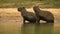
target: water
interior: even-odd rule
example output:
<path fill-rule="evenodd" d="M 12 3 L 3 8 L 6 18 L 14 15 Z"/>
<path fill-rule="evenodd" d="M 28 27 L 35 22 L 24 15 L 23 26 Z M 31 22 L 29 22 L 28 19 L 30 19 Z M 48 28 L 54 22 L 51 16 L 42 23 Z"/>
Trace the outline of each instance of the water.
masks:
<path fill-rule="evenodd" d="M 43 23 L 39 24 L 28 23 L 26 24 L 22 24 L 22 22 L 17 20 L 12 20 L 14 21 L 11 20 L 9 21 L 1 21 L 0 24 L 0 34 L 60 34 L 60 20 L 55 20 L 55 23 L 53 24 L 44 24 L 46 23 L 42 24 Z"/>

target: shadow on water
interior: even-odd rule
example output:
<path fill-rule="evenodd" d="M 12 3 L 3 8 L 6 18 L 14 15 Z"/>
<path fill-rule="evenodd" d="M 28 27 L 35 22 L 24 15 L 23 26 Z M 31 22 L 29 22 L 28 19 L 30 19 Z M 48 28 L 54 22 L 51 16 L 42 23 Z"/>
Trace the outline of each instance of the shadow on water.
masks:
<path fill-rule="evenodd" d="M 32 24 L 34 23 L 30 23 L 28 24 L 23 24 L 21 28 L 21 34 L 53 34 L 53 24 L 46 24 L 48 23 L 44 24 L 34 24 L 36 23 Z"/>

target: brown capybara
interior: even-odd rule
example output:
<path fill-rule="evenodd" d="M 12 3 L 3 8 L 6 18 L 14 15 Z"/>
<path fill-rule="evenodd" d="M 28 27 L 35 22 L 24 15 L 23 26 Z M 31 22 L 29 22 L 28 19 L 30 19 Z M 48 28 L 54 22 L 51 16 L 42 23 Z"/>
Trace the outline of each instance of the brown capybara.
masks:
<path fill-rule="evenodd" d="M 35 23 L 37 22 L 37 19 L 35 14 L 31 12 L 29 12 L 24 8 L 26 7 L 22 7 L 18 8 L 18 11 L 22 13 L 21 14 L 23 18 L 23 20 L 24 24 L 26 20 L 30 22 Z"/>
<path fill-rule="evenodd" d="M 48 11 L 46 11 L 40 10 L 39 6 L 34 6 L 33 9 L 35 13 L 38 18 L 38 22 L 41 20 L 43 20 L 47 22 L 48 23 L 54 23 L 54 17 L 52 13 Z"/>

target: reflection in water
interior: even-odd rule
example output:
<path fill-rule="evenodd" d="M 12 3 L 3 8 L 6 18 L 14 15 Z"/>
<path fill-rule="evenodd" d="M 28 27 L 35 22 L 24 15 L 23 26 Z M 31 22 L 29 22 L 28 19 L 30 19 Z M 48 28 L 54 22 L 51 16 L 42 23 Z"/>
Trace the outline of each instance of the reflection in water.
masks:
<path fill-rule="evenodd" d="M 21 28 L 21 34 L 34 34 L 34 24 L 30 23 L 28 24 L 23 24 L 23 26 Z"/>
<path fill-rule="evenodd" d="M 53 24 L 43 24 L 37 25 L 36 23 L 35 28 L 35 34 L 54 34 L 52 33 L 53 31 Z"/>
<path fill-rule="evenodd" d="M 31 23 L 29 24 L 23 24 L 23 26 L 21 28 L 21 34 L 54 34 L 52 33 L 53 31 L 53 24 L 38 24 L 40 25 Z"/>

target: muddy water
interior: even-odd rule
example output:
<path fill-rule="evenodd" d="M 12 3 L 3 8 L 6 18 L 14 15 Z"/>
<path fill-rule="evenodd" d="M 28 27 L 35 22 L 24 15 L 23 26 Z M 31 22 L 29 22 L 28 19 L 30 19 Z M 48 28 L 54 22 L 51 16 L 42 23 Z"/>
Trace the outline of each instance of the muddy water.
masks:
<path fill-rule="evenodd" d="M 9 21 L 4 20 L 6 21 L 1 21 L 0 24 L 0 34 L 60 34 L 60 20 L 55 20 L 55 23 L 53 24 L 42 24 L 42 23 L 38 25 L 38 24 L 29 23 L 25 24 L 22 23 L 22 21 L 16 20 L 7 20 Z"/>

